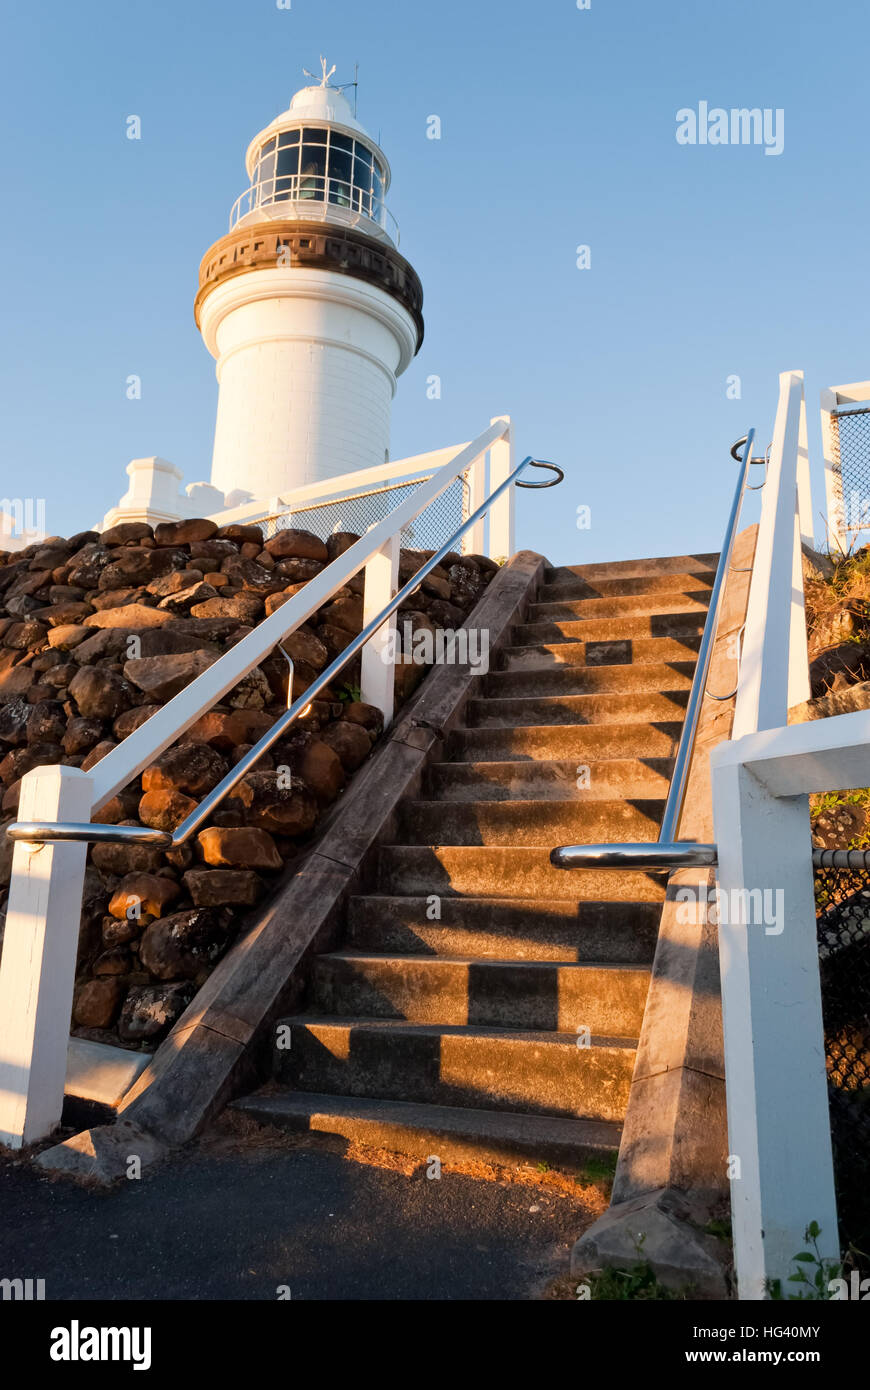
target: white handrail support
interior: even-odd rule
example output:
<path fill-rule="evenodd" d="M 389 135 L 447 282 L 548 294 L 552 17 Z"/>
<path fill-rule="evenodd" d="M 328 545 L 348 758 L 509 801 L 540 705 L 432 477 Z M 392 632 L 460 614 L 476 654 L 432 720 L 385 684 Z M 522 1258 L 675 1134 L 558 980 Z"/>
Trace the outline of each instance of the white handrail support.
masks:
<path fill-rule="evenodd" d="M 869 784 L 870 751 L 846 766 L 822 751 L 838 741 L 835 719 L 787 728 L 788 709 L 810 695 L 801 547 L 811 519 L 803 374 L 789 371 L 780 376 L 780 393 L 752 575 L 732 737 L 711 754 L 713 807 L 718 859 L 719 941 L 735 1261 L 740 1299 L 763 1299 L 772 1279 L 785 1282 L 794 1270 L 793 1257 L 805 1248 L 804 1231 L 811 1222 L 818 1222 L 823 1257 L 835 1261 L 839 1251 L 828 1105 L 808 791 Z M 792 769 L 786 778 L 769 776 L 771 750 Z M 870 716 L 851 729 L 867 738 Z"/>

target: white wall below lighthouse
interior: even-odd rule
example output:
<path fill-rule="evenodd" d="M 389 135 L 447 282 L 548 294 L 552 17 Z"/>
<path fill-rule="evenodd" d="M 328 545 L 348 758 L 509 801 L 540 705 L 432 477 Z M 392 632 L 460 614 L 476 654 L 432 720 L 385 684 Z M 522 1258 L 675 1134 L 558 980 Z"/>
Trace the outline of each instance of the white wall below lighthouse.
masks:
<path fill-rule="evenodd" d="M 389 446 L 391 403 L 397 377 L 413 358 L 418 333 L 412 316 L 391 295 L 361 280 L 332 272 L 293 267 L 251 271 L 216 286 L 202 305 L 201 328 L 207 345 L 216 359 L 219 395 L 211 484 L 225 494 L 241 488 L 258 498 L 272 497 L 293 488 L 384 463 Z"/>

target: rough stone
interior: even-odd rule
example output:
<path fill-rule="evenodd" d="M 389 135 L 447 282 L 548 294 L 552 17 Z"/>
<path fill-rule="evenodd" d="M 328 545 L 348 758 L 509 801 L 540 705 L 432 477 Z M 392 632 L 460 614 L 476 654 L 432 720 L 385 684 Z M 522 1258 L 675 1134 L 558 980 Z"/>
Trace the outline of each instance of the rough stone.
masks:
<path fill-rule="evenodd" d="M 154 531 L 154 539 L 158 547 L 168 547 L 180 545 L 189 545 L 195 542 L 207 541 L 218 533 L 217 523 L 205 518 L 197 518 L 157 524 Z"/>
<path fill-rule="evenodd" d="M 132 603 L 94 613 L 85 619 L 85 626 L 97 628 L 124 628 L 134 630 L 160 626 L 173 620 L 173 615 L 165 610 L 146 606 L 140 603 Z"/>
<path fill-rule="evenodd" d="M 257 593 L 247 589 L 226 597 L 215 595 L 214 590 L 210 596 L 203 595 L 202 601 L 195 602 L 190 611 L 193 617 L 202 619 L 219 618 L 232 618 L 245 623 L 257 623 L 263 615 L 264 609 L 263 598 Z"/>
<path fill-rule="evenodd" d="M 277 560 L 292 558 L 312 560 L 327 564 L 329 557 L 326 545 L 313 534 L 304 530 L 288 528 L 279 531 L 265 543 L 265 549 Z"/>
<path fill-rule="evenodd" d="M 177 899 L 181 890 L 175 879 L 148 873 L 139 872 L 127 874 L 109 902 L 109 913 L 116 918 L 127 918 L 132 909 L 155 918 L 162 917 L 167 907 Z"/>
<path fill-rule="evenodd" d="M 322 731 L 321 738 L 338 756 L 346 771 L 353 772 L 364 762 L 371 749 L 371 740 L 366 730 L 360 724 L 342 719 L 330 725 Z"/>
<path fill-rule="evenodd" d="M 248 907 L 255 905 L 262 893 L 264 885 L 256 873 L 248 869 L 234 869 L 209 868 L 205 869 L 191 869 L 184 874 L 184 884 L 193 902 L 195 907 L 230 906 Z"/>
<path fill-rule="evenodd" d="M 103 667 L 83 666 L 69 684 L 69 694 L 76 704 L 81 715 L 98 719 L 114 719 L 135 702 L 133 692 L 127 681 L 115 672 Z"/>
<path fill-rule="evenodd" d="M 124 877 L 137 873 L 146 874 L 154 874 L 161 867 L 163 856 L 160 850 L 149 845 L 114 843 L 94 844 L 91 853 L 93 865 L 103 874 Z"/>
<path fill-rule="evenodd" d="M 119 1036 L 126 1041 L 155 1041 L 167 1033 L 184 1011 L 191 999 L 193 991 L 189 984 L 177 984 L 150 986 L 140 986 L 131 988 L 124 1003 L 118 1025 Z"/>
<path fill-rule="evenodd" d="M 146 826 L 164 831 L 174 831 L 177 827 L 196 807 L 198 802 L 179 792 L 163 790 L 157 790 L 144 793 L 138 805 L 139 820 Z"/>
<path fill-rule="evenodd" d="M 222 827 L 212 826 L 199 833 L 197 840 L 200 853 L 205 863 L 214 867 L 241 868 L 277 871 L 283 867 L 283 861 L 270 834 L 264 830 L 251 827 Z"/>
<path fill-rule="evenodd" d="M 79 1027 L 109 1028 L 115 1023 L 124 995 L 124 985 L 116 977 L 88 980 L 76 991 L 73 1009 L 73 1020 Z"/>
<path fill-rule="evenodd" d="M 72 756 L 86 752 L 100 743 L 104 730 L 104 723 L 99 719 L 76 716 L 67 722 L 65 731 L 61 741 L 64 752 Z"/>
<path fill-rule="evenodd" d="M 168 701 L 211 665 L 213 658 L 206 653 L 191 652 L 135 659 L 124 663 L 124 676 L 140 689 L 153 701 Z"/>
<path fill-rule="evenodd" d="M 217 962 L 227 948 L 233 934 L 232 915 L 222 908 L 208 907 L 178 913 L 158 920 L 150 924 L 143 935 L 140 947 L 140 959 L 151 974 L 160 980 L 194 979 Z"/>
<path fill-rule="evenodd" d="M 248 824 L 274 833 L 291 837 L 302 834 L 311 829 L 317 819 L 317 802 L 302 780 L 291 776 L 280 781 L 290 781 L 290 786 L 279 785 L 279 777 L 273 772 L 252 772 L 240 783 L 232 799 L 237 799 L 245 809 L 245 819 Z"/>
<path fill-rule="evenodd" d="M 142 785 L 144 793 L 161 790 L 181 792 L 199 799 L 214 788 L 228 772 L 226 760 L 206 742 L 186 742 L 167 749 L 142 775 Z"/>

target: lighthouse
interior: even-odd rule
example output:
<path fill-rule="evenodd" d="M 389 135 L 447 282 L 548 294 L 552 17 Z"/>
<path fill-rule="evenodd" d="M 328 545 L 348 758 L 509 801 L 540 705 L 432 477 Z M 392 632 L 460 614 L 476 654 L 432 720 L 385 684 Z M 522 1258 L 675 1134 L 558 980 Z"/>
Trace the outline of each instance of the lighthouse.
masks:
<path fill-rule="evenodd" d="M 195 321 L 216 364 L 219 393 L 210 484 L 229 501 L 277 496 L 297 487 L 382 464 L 389 458 L 391 404 L 398 378 L 418 351 L 423 338 L 422 285 L 413 268 L 398 250 L 399 232 L 386 204 L 391 175 L 386 154 L 358 122 L 344 92 L 331 84 L 324 61 L 321 82 L 298 90 L 288 108 L 255 136 L 245 153 L 249 185 L 231 208 L 229 231 L 211 246 L 201 262 Z"/>

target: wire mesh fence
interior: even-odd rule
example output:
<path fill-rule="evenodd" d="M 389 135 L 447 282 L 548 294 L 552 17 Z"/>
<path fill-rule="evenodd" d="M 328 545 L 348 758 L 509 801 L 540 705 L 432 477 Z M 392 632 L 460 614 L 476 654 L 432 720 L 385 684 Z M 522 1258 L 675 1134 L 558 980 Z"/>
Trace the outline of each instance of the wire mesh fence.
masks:
<path fill-rule="evenodd" d="M 870 530 L 870 407 L 837 410 L 832 416 L 832 456 L 836 498 L 841 508 L 843 532 L 855 535 Z"/>
<path fill-rule="evenodd" d="M 841 1244 L 861 1252 L 860 1264 L 870 1266 L 870 1187 L 866 1157 L 870 1149 L 870 874 L 866 871 L 820 869 L 815 872 L 818 939 L 830 1111 Z"/>
<path fill-rule="evenodd" d="M 336 531 L 364 534 L 371 526 L 385 517 L 430 478 L 424 477 L 407 482 L 402 482 L 293 509 L 261 519 L 265 539 L 271 539 L 280 529 L 295 528 L 310 531 L 324 541 Z M 402 546 L 406 548 L 436 550 L 457 530 L 468 513 L 469 491 L 467 475 L 463 474 L 456 478 L 444 492 L 424 509 L 402 532 Z"/>

